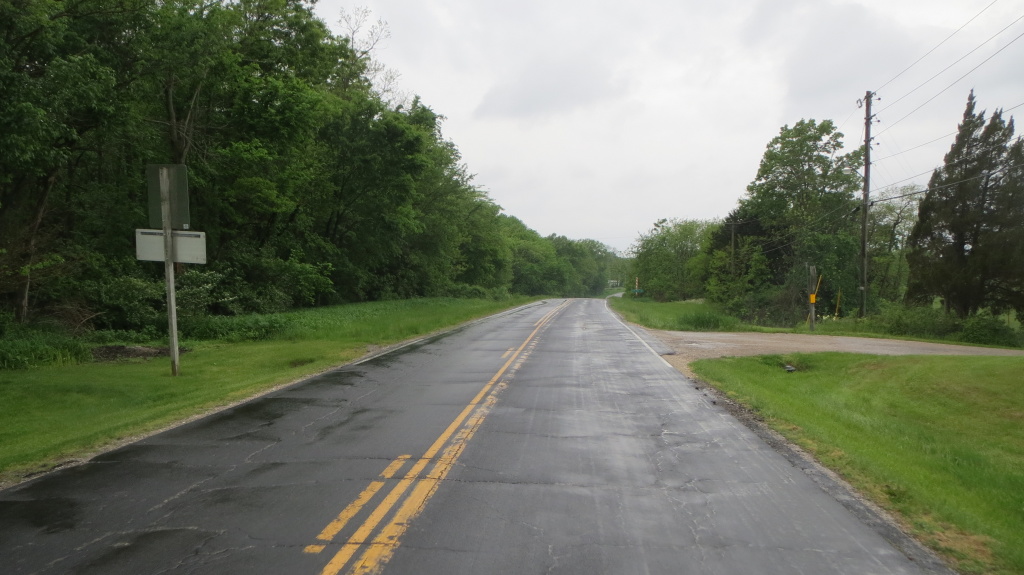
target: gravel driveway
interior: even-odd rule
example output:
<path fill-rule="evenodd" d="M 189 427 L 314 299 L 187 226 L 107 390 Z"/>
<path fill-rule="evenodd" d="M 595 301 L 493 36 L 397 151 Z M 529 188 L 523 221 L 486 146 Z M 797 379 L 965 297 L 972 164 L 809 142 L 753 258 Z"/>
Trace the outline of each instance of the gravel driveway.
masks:
<path fill-rule="evenodd" d="M 667 361 L 689 377 L 695 377 L 688 365 L 694 360 L 719 357 L 831 351 L 883 355 L 967 355 L 1024 356 L 1024 350 L 1003 349 L 886 339 L 801 334 L 744 332 L 738 333 L 661 331 L 646 329 L 665 345 L 673 350 L 676 354 L 663 356 Z"/>

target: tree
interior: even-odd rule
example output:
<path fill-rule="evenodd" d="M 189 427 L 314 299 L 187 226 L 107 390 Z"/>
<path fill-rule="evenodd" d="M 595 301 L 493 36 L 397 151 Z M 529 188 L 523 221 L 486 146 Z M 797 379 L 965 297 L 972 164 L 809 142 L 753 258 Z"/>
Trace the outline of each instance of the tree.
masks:
<path fill-rule="evenodd" d="M 640 236 L 632 248 L 634 276 L 639 278 L 645 294 L 659 301 L 672 301 L 703 296 L 702 270 L 700 257 L 705 249 L 709 235 L 715 232 L 718 226 L 713 222 L 697 220 L 663 220 L 656 221 L 650 231 Z"/>
<path fill-rule="evenodd" d="M 883 190 L 873 201 L 869 214 L 868 239 L 868 251 L 870 260 L 869 273 L 869 283 L 872 297 L 891 302 L 902 302 L 906 293 L 908 274 L 907 258 L 909 237 L 916 222 L 918 204 L 923 189 L 915 184 Z"/>
<path fill-rule="evenodd" d="M 821 302 L 835 302 L 839 292 L 852 293 L 857 281 L 856 262 L 858 235 L 852 215 L 857 205 L 854 197 L 861 179 L 854 169 L 862 164 L 861 150 L 842 154 L 842 136 L 831 121 L 801 120 L 793 126 L 784 126 L 768 145 L 755 179 L 747 188 L 747 194 L 711 238 L 712 262 L 709 279 L 717 288 L 709 290 L 708 299 L 726 298 L 730 302 L 745 302 L 762 307 L 743 310 L 742 315 L 786 323 L 802 316 L 807 296 L 806 264 L 813 264 L 827 280 L 818 295 Z M 762 291 L 757 298 L 747 299 L 735 296 L 751 285 L 751 268 Z M 761 250 L 758 258 L 749 255 L 755 250 Z"/>
<path fill-rule="evenodd" d="M 986 123 L 984 111 L 975 113 L 976 101 L 972 90 L 954 142 L 944 159 L 944 165 L 933 172 L 928 189 L 920 204 L 917 222 L 910 237 L 910 279 L 907 298 L 912 301 L 929 302 L 934 297 L 940 297 L 946 309 L 965 319 L 984 308 L 1000 311 L 1010 308 L 1024 309 L 1024 292 L 1021 288 L 1024 272 L 1018 265 L 1024 245 L 1021 241 L 1021 228 L 1024 215 L 1024 198 L 1021 194 L 1021 139 L 1013 140 L 1013 120 L 1003 121 L 1001 110 L 996 110 Z"/>

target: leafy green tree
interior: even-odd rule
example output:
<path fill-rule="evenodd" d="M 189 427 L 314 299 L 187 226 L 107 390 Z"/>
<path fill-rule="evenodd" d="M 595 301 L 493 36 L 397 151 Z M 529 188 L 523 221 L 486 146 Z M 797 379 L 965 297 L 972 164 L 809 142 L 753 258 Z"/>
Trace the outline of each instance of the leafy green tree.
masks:
<path fill-rule="evenodd" d="M 1013 139 L 1013 120 L 1005 121 L 999 109 L 986 121 L 984 112 L 975 112 L 976 101 L 972 90 L 956 138 L 945 158 L 944 165 L 933 173 L 928 189 L 920 204 L 917 221 L 910 238 L 910 280 L 908 300 L 926 302 L 936 296 L 941 298 L 946 309 L 963 318 L 973 315 L 985 308 L 1001 311 L 1009 308 L 1024 309 L 1024 293 L 1021 289 L 1023 271 L 1018 265 L 1024 245 L 1020 240 L 1024 203 L 1021 193 L 1021 142 Z"/>
<path fill-rule="evenodd" d="M 710 236 L 718 226 L 714 222 L 694 220 L 663 220 L 656 221 L 651 231 L 641 235 L 632 249 L 634 277 L 638 277 L 645 294 L 659 301 L 681 300 L 703 296 L 703 269 L 705 263 L 703 257 Z"/>
<path fill-rule="evenodd" d="M 909 269 L 907 264 L 908 244 L 910 234 L 916 221 L 918 203 L 923 189 L 916 184 L 883 190 L 873 201 L 869 213 L 868 235 L 869 271 L 869 282 L 872 298 L 892 302 L 902 302 L 906 293 Z M 850 299 L 855 298 L 854 294 L 849 294 Z"/>
<path fill-rule="evenodd" d="M 854 293 L 857 283 L 856 265 L 859 239 L 854 212 L 857 206 L 854 196 L 859 187 L 860 177 L 854 170 L 862 164 L 861 150 L 842 154 L 842 136 L 831 121 L 801 120 L 793 126 L 784 126 L 768 145 L 755 179 L 747 188 L 747 194 L 711 238 L 712 263 L 708 278 L 716 287 L 707 294 L 711 301 L 748 303 L 759 307 L 743 310 L 742 315 L 787 323 L 802 317 L 807 297 L 807 264 L 815 265 L 825 280 L 818 295 L 820 302 L 836 302 L 839 293 Z M 752 281 L 760 286 L 758 298 L 745 299 L 737 296 L 750 286 Z M 761 257 L 741 259 L 735 254 L 760 248 Z M 747 276 L 755 269 L 755 281 Z"/>

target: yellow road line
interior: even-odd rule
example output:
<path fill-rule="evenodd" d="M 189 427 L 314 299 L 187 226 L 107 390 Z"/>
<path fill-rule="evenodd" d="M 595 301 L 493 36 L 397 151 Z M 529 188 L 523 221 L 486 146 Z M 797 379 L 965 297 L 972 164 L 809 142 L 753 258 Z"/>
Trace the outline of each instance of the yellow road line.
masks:
<path fill-rule="evenodd" d="M 329 542 L 342 530 L 349 520 L 357 514 L 367 502 L 369 502 L 384 485 L 384 481 L 373 481 L 317 536 L 318 540 Z M 409 455 L 401 455 L 384 469 L 380 476 L 384 479 L 391 479 L 410 457 Z M 303 551 L 309 553 L 319 553 L 324 549 L 324 545 L 309 545 Z"/>
<path fill-rule="evenodd" d="M 566 300 L 535 323 L 535 328 L 495 374 L 466 406 L 369 516 L 322 570 L 321 575 L 338 575 L 362 546 L 368 547 L 349 573 L 377 573 L 394 553 L 411 520 L 420 514 L 429 500 L 497 401 L 497 397 L 508 384 L 500 381 L 514 363 L 513 373 L 523 363 L 528 355 L 524 350 L 536 346 L 535 337 L 554 315 L 569 305 Z M 344 526 L 383 486 L 384 482 L 373 481 L 317 538 L 329 542 Z M 398 504 L 409 488 L 415 484 L 411 492 L 391 519 L 371 542 L 370 537 L 377 526 Z M 420 474 L 446 444 L 448 444 L 426 477 L 416 480 Z M 384 471 L 396 472 L 409 456 L 403 456 Z M 309 545 L 305 552 L 317 553 L 323 550 L 324 545 Z"/>
<path fill-rule="evenodd" d="M 368 575 L 378 573 L 394 554 L 400 543 L 400 539 L 412 522 L 425 508 L 427 504 L 457 460 L 470 440 L 482 424 L 486 416 L 497 400 L 497 396 L 508 385 L 503 382 L 496 387 L 486 401 L 468 421 L 467 425 L 447 448 L 427 477 L 420 480 L 389 523 L 383 528 L 352 569 L 353 575 Z"/>
<path fill-rule="evenodd" d="M 373 531 L 380 522 L 398 502 L 402 496 L 422 470 L 428 465 L 430 459 L 424 458 L 418 461 L 377 507 L 321 572 L 324 575 L 335 575 L 340 572 L 364 542 L 368 541 Z"/>

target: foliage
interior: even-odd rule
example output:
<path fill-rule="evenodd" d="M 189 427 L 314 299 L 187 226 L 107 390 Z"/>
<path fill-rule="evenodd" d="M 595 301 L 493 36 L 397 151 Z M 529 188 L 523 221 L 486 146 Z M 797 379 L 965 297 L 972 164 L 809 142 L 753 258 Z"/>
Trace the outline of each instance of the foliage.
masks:
<path fill-rule="evenodd" d="M 709 239 L 707 298 L 751 321 L 790 325 L 800 317 L 807 298 L 807 264 L 815 265 L 825 280 L 818 294 L 819 302 L 837 302 L 840 293 L 853 294 L 857 284 L 856 257 L 859 241 L 855 222 L 851 215 L 857 207 L 853 197 L 860 178 L 853 170 L 862 162 L 861 150 L 841 155 L 842 135 L 830 121 L 801 120 L 791 127 L 786 125 L 768 145 L 755 179 L 747 188 L 747 194 Z"/>
<path fill-rule="evenodd" d="M 50 328 L 32 328 L 16 324 L 10 326 L 4 334 L 0 334 L 0 370 L 24 369 L 48 365 L 68 365 L 87 361 L 91 358 L 89 348 L 84 342 L 58 330 Z"/>
<path fill-rule="evenodd" d="M 986 308 L 999 312 L 1009 309 L 1024 311 L 1024 234 L 1021 223 L 1024 219 L 1024 140 L 1013 138 L 1013 121 L 1003 121 L 1001 109 L 994 112 L 986 123 L 984 111 L 975 113 L 975 97 L 971 92 L 956 139 L 945 157 L 945 164 L 933 173 L 928 189 L 920 205 L 918 219 L 910 238 L 910 283 L 908 298 L 914 301 L 927 301 L 936 296 L 941 297 L 947 310 L 964 319 Z"/>
<path fill-rule="evenodd" d="M 909 271 L 907 261 L 909 237 L 916 222 L 918 205 L 922 189 L 916 184 L 882 190 L 870 206 L 868 230 L 869 280 L 872 299 L 881 302 L 886 301 L 890 302 L 903 301 L 906 293 Z"/>
<path fill-rule="evenodd" d="M 144 0 L 59 2 L 28 0 L 0 4 L 0 285 L 0 309 L 24 324 L 38 318 L 62 319 L 61 306 L 75 306 L 70 328 L 148 331 L 165 317 L 162 265 L 134 260 L 133 229 L 148 227 L 145 164 L 187 164 L 192 228 L 207 233 L 208 266 L 178 266 L 180 314 L 188 324 L 208 315 L 266 314 L 331 303 L 460 294 L 502 297 L 510 293 L 580 296 L 599 294 L 617 257 L 596 241 L 541 236 L 507 215 L 472 181 L 456 146 L 441 133 L 443 118 L 418 99 L 392 98 L 370 51 L 383 31 L 379 22 L 367 39 L 357 36 L 365 11 L 350 19 L 348 36 L 334 35 L 303 0 L 248 1 Z"/>
<path fill-rule="evenodd" d="M 964 322 L 959 338 L 963 342 L 970 343 L 1017 347 L 1021 346 L 1024 342 L 1024 338 L 1004 322 L 988 313 L 981 313 L 967 318 Z"/>
<path fill-rule="evenodd" d="M 750 328 L 741 324 L 738 319 L 723 312 L 715 306 L 699 301 L 656 302 L 646 298 L 629 298 L 615 297 L 608 300 L 611 307 L 622 315 L 629 321 L 655 329 L 682 331 L 729 331 L 746 330 Z"/>
<path fill-rule="evenodd" d="M 697 374 L 751 408 L 777 430 L 808 451 L 888 510 L 899 513 L 919 538 L 944 555 L 964 572 L 1024 573 L 1024 549 L 1018 544 L 1024 528 L 1024 514 L 1010 511 L 1024 508 L 1024 429 L 1019 422 L 1024 408 L 1024 388 L 1019 383 L 1024 357 L 885 357 L 830 353 L 695 361 L 691 366 Z M 780 368 L 783 362 L 800 368 L 791 374 Z"/>
<path fill-rule="evenodd" d="M 1004 319 L 994 317 L 987 313 L 982 313 L 963 320 L 936 306 L 907 306 L 897 303 L 882 302 L 881 311 L 866 318 L 837 318 L 833 316 L 825 316 L 817 323 L 816 332 L 821 334 L 840 335 L 866 335 L 934 340 L 1009 347 L 1021 347 L 1024 343 L 1024 332 L 1009 326 Z"/>
<path fill-rule="evenodd" d="M 645 295 L 659 301 L 670 301 L 696 298 L 704 296 L 703 276 L 706 245 L 710 235 L 717 227 L 713 222 L 692 220 L 662 220 L 656 222 L 651 230 L 640 236 L 632 248 L 633 262 L 633 276 L 638 278 Z"/>
<path fill-rule="evenodd" d="M 200 316 L 183 319 L 179 323 L 181 337 L 200 340 L 223 340 L 235 342 L 244 341 L 263 341 L 279 336 L 286 331 L 289 325 L 288 318 L 279 315 L 247 314 L 242 316 Z"/>

